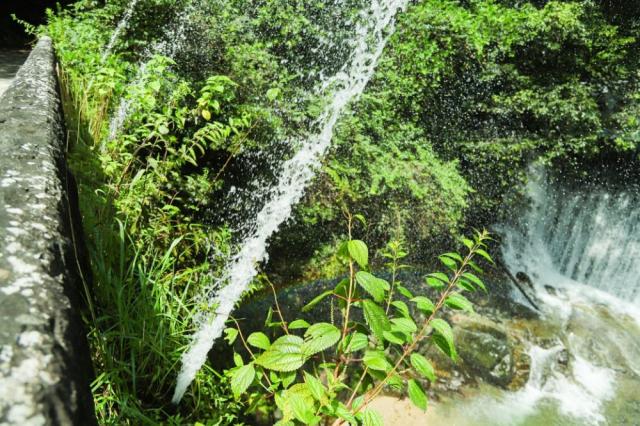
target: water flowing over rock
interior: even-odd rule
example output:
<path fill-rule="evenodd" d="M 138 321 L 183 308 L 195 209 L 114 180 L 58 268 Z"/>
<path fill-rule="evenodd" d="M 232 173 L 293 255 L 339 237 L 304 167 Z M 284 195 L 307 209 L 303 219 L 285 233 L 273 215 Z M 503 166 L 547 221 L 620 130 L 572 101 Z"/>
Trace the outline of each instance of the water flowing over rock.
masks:
<path fill-rule="evenodd" d="M 347 105 L 360 95 L 370 79 L 392 29 L 396 13 L 407 5 L 408 0 L 372 0 L 368 8 L 362 11 L 362 22 L 358 25 L 351 43 L 354 47 L 351 57 L 339 72 L 319 83 L 319 87 L 328 91 L 328 101 L 316 123 L 311 127 L 319 130 L 302 141 L 295 155 L 284 163 L 279 174 L 277 185 L 270 190 L 270 197 L 255 219 L 255 231 L 242 242 L 239 251 L 230 261 L 221 280 L 222 289 L 211 295 L 207 293 L 204 298 L 213 313 L 203 313 L 198 321 L 200 327 L 193 337 L 193 342 L 183 357 L 183 364 L 172 401 L 179 402 L 187 388 L 205 361 L 206 357 L 214 342 L 221 334 L 230 313 L 257 273 L 256 265 L 267 258 L 267 240 L 291 214 L 293 207 L 301 198 L 307 185 L 312 179 L 322 157 L 330 144 L 336 122 Z"/>

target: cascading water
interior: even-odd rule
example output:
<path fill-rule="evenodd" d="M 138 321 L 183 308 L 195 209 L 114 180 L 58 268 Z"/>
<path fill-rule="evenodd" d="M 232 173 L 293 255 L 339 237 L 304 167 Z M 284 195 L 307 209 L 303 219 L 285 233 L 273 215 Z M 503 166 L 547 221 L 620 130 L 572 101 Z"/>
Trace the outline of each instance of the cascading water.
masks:
<path fill-rule="evenodd" d="M 630 192 L 611 193 L 603 189 L 587 192 L 578 191 L 561 193 L 550 188 L 546 191 L 544 203 L 549 209 L 544 222 L 536 226 L 542 234 L 538 237 L 543 241 L 548 250 L 554 265 L 560 273 L 575 280 L 611 293 L 629 302 L 638 302 L 638 294 L 640 290 L 640 263 L 636 261 L 640 256 L 640 201 L 636 195 Z"/>
<path fill-rule="evenodd" d="M 478 388 L 468 389 L 464 398 L 456 396 L 433 406 L 419 424 L 445 424 L 453 426 L 537 426 L 543 424 L 569 426 L 598 425 L 635 425 L 640 415 L 640 311 L 638 296 L 640 267 L 637 262 L 639 246 L 638 209 L 640 200 L 635 192 L 629 188 L 614 190 L 594 182 L 568 185 L 558 178 L 554 181 L 539 170 L 531 169 L 527 195 L 533 200 L 530 208 L 513 225 L 500 227 L 504 264 L 514 275 L 520 272 L 529 276 L 540 311 L 540 318 L 526 322 L 519 319 L 505 321 L 515 330 L 525 329 L 528 336 L 529 377 L 527 383 L 517 391 L 512 392 L 483 383 Z M 526 305 L 527 301 L 514 289 L 513 298 Z"/>
<path fill-rule="evenodd" d="M 593 185 L 569 188 L 548 182 L 546 176 L 539 172 L 532 172 L 528 188 L 528 192 L 533 204 L 523 219 L 524 227 L 518 230 L 512 229 L 506 230 L 503 250 L 505 261 L 513 272 L 522 271 L 530 275 L 538 286 L 564 287 L 568 291 L 575 290 L 584 297 L 588 294 L 595 299 L 604 299 L 613 302 L 614 296 L 624 301 L 624 309 L 633 314 L 640 306 L 638 295 L 640 291 L 640 264 L 636 260 L 640 255 L 640 197 L 632 190 L 609 190 L 603 186 Z M 586 290 L 585 284 L 594 289 Z"/>
<path fill-rule="evenodd" d="M 551 418 L 564 418 L 563 424 L 601 424 L 610 422 L 610 416 L 626 418 L 625 410 L 639 410 L 627 388 L 637 389 L 640 384 L 640 347 L 638 343 L 640 324 L 638 293 L 640 289 L 640 232 L 639 198 L 633 190 L 612 190 L 592 182 L 588 185 L 568 185 L 551 181 L 542 171 L 533 169 L 530 175 L 528 192 L 533 204 L 517 226 L 504 229 L 503 254 L 506 265 L 513 273 L 524 272 L 530 277 L 546 323 L 556 331 L 556 344 L 547 350 L 535 345 L 530 350 L 532 362 L 530 379 L 526 387 L 512 396 L 506 411 L 513 410 L 513 406 L 530 407 L 525 418 L 546 405 L 555 405 Z M 569 359 L 568 366 L 560 367 L 549 358 L 564 351 Z M 608 413 L 606 409 L 614 399 L 624 409 Z M 523 421 L 516 424 L 536 424 Z"/>
<path fill-rule="evenodd" d="M 221 289 L 214 293 L 208 291 L 203 296 L 212 313 L 201 313 L 197 320 L 199 327 L 188 350 L 183 356 L 181 369 L 173 398 L 173 403 L 178 403 L 198 371 L 206 361 L 206 357 L 214 342 L 221 334 L 232 310 L 257 273 L 256 264 L 267 259 L 267 240 L 291 214 L 294 205 L 300 200 L 308 183 L 312 179 L 322 157 L 330 145 L 335 125 L 346 106 L 360 95 L 373 74 L 375 67 L 393 27 L 396 13 L 406 7 L 408 0 L 372 0 L 368 8 L 361 12 L 362 22 L 358 24 L 351 43 L 353 50 L 348 62 L 335 74 L 319 82 L 319 90 L 327 100 L 324 110 L 311 128 L 319 130 L 301 141 L 291 141 L 294 145 L 299 147 L 295 155 L 284 163 L 278 176 L 277 184 L 269 190 L 268 200 L 255 218 L 254 231 L 241 243 L 239 252 L 229 261 L 219 282 Z"/>
<path fill-rule="evenodd" d="M 136 7 L 139 0 L 131 0 L 122 18 L 119 22 L 114 31 L 103 53 L 102 58 L 103 62 L 112 52 L 115 45 L 121 34 L 128 26 L 128 24 L 132 17 Z"/>

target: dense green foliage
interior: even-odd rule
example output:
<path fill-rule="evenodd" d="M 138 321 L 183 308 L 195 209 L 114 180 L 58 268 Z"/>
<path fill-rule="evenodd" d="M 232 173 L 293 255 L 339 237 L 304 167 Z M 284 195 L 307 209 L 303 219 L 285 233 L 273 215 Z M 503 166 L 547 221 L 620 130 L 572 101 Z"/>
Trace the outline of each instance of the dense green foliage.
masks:
<path fill-rule="evenodd" d="M 226 379 L 210 369 L 200 374 L 177 415 L 167 405 L 197 304 L 194 296 L 209 283 L 235 245 L 233 228 L 253 210 L 254 180 L 271 181 L 280 160 L 292 154 L 291 138 L 302 136 L 324 101 L 311 92 L 319 74 L 336 72 L 349 55 L 349 45 L 341 42 L 365 0 L 341 1 L 341 7 L 305 0 L 291 2 L 239 0 L 227 1 L 141 0 L 110 55 L 103 52 L 128 1 L 107 1 L 105 6 L 85 0 L 68 10 L 51 13 L 45 31 L 54 38 L 60 62 L 70 134 L 70 161 L 80 187 L 80 199 L 93 273 L 93 292 L 87 317 L 98 378 L 93 386 L 99 418 L 104 424 L 198 421 L 240 423 L 245 407 L 234 399 Z M 635 159 L 640 141 L 637 13 L 616 2 L 576 1 L 420 0 L 401 14 L 371 83 L 338 124 L 332 149 L 292 220 L 273 240 L 268 269 L 284 285 L 303 278 L 334 277 L 345 272 L 336 248 L 345 240 L 344 216 L 347 211 L 361 211 L 368 220 L 362 237 L 377 247 L 392 239 L 411 247 L 411 264 L 427 265 L 471 225 L 490 225 L 504 218 L 520 200 L 528 163 L 534 159 L 562 163 L 602 156 L 624 156 Z M 109 138 L 109 119 L 117 113 L 122 98 L 131 107 L 117 136 Z M 243 200 L 248 213 L 238 212 L 233 188 L 248 188 Z M 182 30 L 184 11 L 195 10 Z"/>

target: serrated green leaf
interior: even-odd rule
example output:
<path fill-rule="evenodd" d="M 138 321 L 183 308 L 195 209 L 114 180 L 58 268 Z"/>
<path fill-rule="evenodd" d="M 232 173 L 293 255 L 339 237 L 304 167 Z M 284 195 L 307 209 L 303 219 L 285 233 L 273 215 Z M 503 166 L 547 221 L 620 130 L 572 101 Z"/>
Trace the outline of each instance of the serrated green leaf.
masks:
<path fill-rule="evenodd" d="M 430 277 L 432 277 L 437 279 L 441 281 L 446 284 L 449 282 L 449 278 L 445 273 L 439 272 L 434 272 L 436 273 L 431 273 L 427 275 Z"/>
<path fill-rule="evenodd" d="M 408 394 L 410 399 L 414 404 L 415 406 L 424 411 L 427 409 L 427 403 L 428 405 L 427 397 L 424 391 L 420 385 L 416 380 L 412 379 L 408 381 Z"/>
<path fill-rule="evenodd" d="M 356 281 L 361 285 L 363 289 L 373 297 L 376 302 L 382 302 L 385 297 L 385 291 L 389 291 L 390 287 L 388 282 L 382 279 L 376 277 L 368 272 L 364 271 L 359 271 L 356 275 Z"/>
<path fill-rule="evenodd" d="M 404 334 L 396 331 L 387 331 L 383 332 L 383 337 L 389 342 L 395 344 L 400 345 L 404 344 L 407 338 L 408 337 Z"/>
<path fill-rule="evenodd" d="M 342 403 L 334 400 L 328 408 L 331 415 L 339 418 L 345 420 L 351 424 L 357 424 L 355 417 L 352 415 L 350 410 Z"/>
<path fill-rule="evenodd" d="M 434 303 L 428 298 L 424 296 L 418 296 L 410 300 L 415 303 L 416 303 L 417 308 L 426 315 L 430 315 L 434 311 L 435 307 Z"/>
<path fill-rule="evenodd" d="M 244 393 L 254 380 L 255 376 L 255 371 L 254 367 L 252 363 L 245 365 L 240 367 L 234 371 L 233 370 L 231 381 L 231 388 L 234 395 L 237 398 Z"/>
<path fill-rule="evenodd" d="M 294 371 L 301 367 L 307 359 L 302 351 L 303 339 L 298 336 L 291 335 L 287 335 L 281 337 L 274 342 L 267 351 L 263 352 L 255 361 L 255 363 L 267 369 L 282 372 Z"/>
<path fill-rule="evenodd" d="M 411 364 L 416 371 L 424 377 L 433 382 L 436 378 L 435 370 L 430 362 L 422 355 L 417 353 L 413 353 L 410 358 Z"/>
<path fill-rule="evenodd" d="M 427 276 L 425 282 L 426 280 L 427 285 L 437 290 L 439 290 L 443 289 L 446 285 L 446 284 L 439 280 L 433 277 L 432 277 Z"/>
<path fill-rule="evenodd" d="M 317 296 L 302 308 L 302 312 L 307 312 L 320 302 L 326 297 L 332 294 L 333 293 L 332 289 L 324 292 Z"/>
<path fill-rule="evenodd" d="M 285 353 L 294 353 L 299 352 L 300 348 L 304 341 L 301 337 L 294 335 L 284 335 L 275 340 L 271 345 L 270 350 L 279 351 Z"/>
<path fill-rule="evenodd" d="M 363 241 L 359 240 L 350 240 L 347 244 L 347 248 L 350 256 L 356 261 L 361 268 L 366 268 L 368 264 L 368 247 Z"/>
<path fill-rule="evenodd" d="M 302 346 L 302 351 L 306 356 L 310 356 L 320 352 L 336 344 L 340 340 L 341 334 L 340 330 L 332 324 L 326 323 L 317 323 L 308 328 L 305 334 L 305 340 Z"/>
<path fill-rule="evenodd" d="M 362 395 L 356 398 L 355 398 L 352 404 L 352 406 L 353 410 L 357 410 L 361 407 L 365 400 L 365 395 Z"/>
<path fill-rule="evenodd" d="M 364 411 L 362 419 L 362 426 L 383 426 L 383 419 L 381 415 L 376 411 L 370 408 L 369 408 Z"/>
<path fill-rule="evenodd" d="M 302 396 L 296 393 L 287 395 L 287 404 L 291 407 L 294 417 L 298 420 L 305 424 L 309 424 L 313 423 L 314 417 L 314 408 L 312 404 L 308 404 Z"/>
<path fill-rule="evenodd" d="M 455 362 L 457 358 L 457 353 L 455 349 L 453 332 L 449 324 L 443 320 L 438 318 L 431 321 L 430 325 L 433 327 L 434 331 L 432 338 L 435 344 L 448 356 Z"/>
<path fill-rule="evenodd" d="M 265 368 L 276 371 L 284 372 L 297 370 L 304 365 L 305 357 L 302 353 L 285 353 L 273 351 L 266 351 L 257 358 L 255 362 Z"/>
<path fill-rule="evenodd" d="M 317 420 L 313 414 L 315 411 L 315 401 L 307 384 L 305 383 L 299 383 L 294 385 L 290 388 L 282 392 L 280 402 L 276 401 L 283 414 L 283 418 L 290 419 L 294 417 L 306 424 L 316 424 L 319 418 Z"/>
<path fill-rule="evenodd" d="M 390 304 L 395 307 L 399 314 L 407 318 L 411 317 L 411 315 L 408 306 L 404 302 L 397 300 L 399 301 L 394 301 Z"/>
<path fill-rule="evenodd" d="M 300 319 L 298 319 L 293 321 L 288 325 L 288 329 L 302 329 L 310 327 L 310 325 L 307 321 Z"/>
<path fill-rule="evenodd" d="M 283 388 L 287 388 L 296 380 L 297 376 L 297 372 L 295 371 L 291 371 L 289 372 L 284 372 L 280 373 L 281 382 L 283 387 Z"/>
<path fill-rule="evenodd" d="M 372 370 L 388 372 L 392 369 L 392 366 L 389 361 L 388 361 L 384 352 L 379 350 L 370 350 L 365 352 L 363 359 L 363 363 L 370 369 Z"/>
<path fill-rule="evenodd" d="M 265 350 L 269 349 L 271 345 L 269 338 L 265 334 L 261 332 L 255 332 L 248 336 L 247 341 L 248 344 L 257 348 Z"/>
<path fill-rule="evenodd" d="M 227 344 L 232 345 L 236 339 L 239 333 L 237 329 L 235 328 L 227 328 L 224 330 L 225 336 L 225 340 L 229 343 Z"/>
<path fill-rule="evenodd" d="M 367 335 L 359 332 L 355 332 L 350 336 L 348 345 L 345 351 L 346 353 L 350 353 L 358 351 L 363 349 L 367 347 L 369 342 Z"/>
<path fill-rule="evenodd" d="M 477 290 L 476 289 L 472 283 L 465 279 L 461 277 L 460 277 L 457 282 L 456 284 L 458 288 L 471 292 L 475 292 Z"/>
<path fill-rule="evenodd" d="M 462 241 L 465 246 L 470 250 L 471 250 L 475 243 L 467 238 L 462 238 Z"/>
<path fill-rule="evenodd" d="M 314 398 L 318 401 L 320 401 L 324 398 L 326 391 L 324 386 L 320 380 L 308 373 L 304 371 L 305 382 Z"/>
<path fill-rule="evenodd" d="M 381 307 L 371 300 L 366 299 L 361 302 L 363 308 L 365 320 L 373 333 L 380 341 L 383 341 L 383 331 L 390 331 L 390 323 L 385 312 Z"/>
<path fill-rule="evenodd" d="M 443 256 L 445 256 L 457 261 L 462 262 L 463 260 L 463 259 L 458 253 L 450 252 L 448 253 L 443 254 Z"/>
<path fill-rule="evenodd" d="M 455 270 L 457 267 L 457 262 L 454 260 L 448 257 L 444 256 L 438 256 L 439 260 L 447 267 L 450 269 Z"/>
<path fill-rule="evenodd" d="M 408 318 L 392 318 L 391 321 L 391 331 L 395 331 L 406 334 L 410 335 L 417 331 L 417 327 L 415 323 L 412 319 Z"/>
<path fill-rule="evenodd" d="M 404 383 L 403 379 L 400 375 L 396 374 L 393 374 L 388 380 L 386 385 L 398 391 L 401 391 L 404 385 Z"/>

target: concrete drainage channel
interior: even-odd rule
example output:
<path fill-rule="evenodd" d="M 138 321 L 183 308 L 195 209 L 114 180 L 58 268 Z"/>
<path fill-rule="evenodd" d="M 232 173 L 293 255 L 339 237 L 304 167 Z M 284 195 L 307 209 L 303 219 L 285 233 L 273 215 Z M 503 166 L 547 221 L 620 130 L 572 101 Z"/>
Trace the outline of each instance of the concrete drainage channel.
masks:
<path fill-rule="evenodd" d="M 75 213 L 75 191 L 70 187 L 65 158 L 65 131 L 57 80 L 55 55 L 51 39 L 42 37 L 0 100 L 0 425 L 96 425 L 90 386 L 93 374 L 84 328 L 79 313 L 82 306 L 82 282 L 79 278 L 79 263 L 75 257 L 74 242 L 80 234 L 72 228 L 71 218 Z"/>

